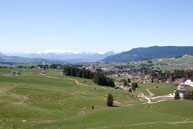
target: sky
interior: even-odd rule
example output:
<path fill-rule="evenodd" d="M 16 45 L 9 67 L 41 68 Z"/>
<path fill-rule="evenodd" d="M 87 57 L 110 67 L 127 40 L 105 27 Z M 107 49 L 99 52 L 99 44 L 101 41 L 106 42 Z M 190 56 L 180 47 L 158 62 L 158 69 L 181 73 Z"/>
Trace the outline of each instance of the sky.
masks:
<path fill-rule="evenodd" d="M 60 50 L 82 52 L 86 51 L 101 52 L 114 50 L 123 51 L 129 50 L 132 48 L 140 47 L 157 46 L 193 46 L 193 0 L 0 0 L 0 52 L 5 51 L 11 51 L 30 52 L 52 50 Z"/>

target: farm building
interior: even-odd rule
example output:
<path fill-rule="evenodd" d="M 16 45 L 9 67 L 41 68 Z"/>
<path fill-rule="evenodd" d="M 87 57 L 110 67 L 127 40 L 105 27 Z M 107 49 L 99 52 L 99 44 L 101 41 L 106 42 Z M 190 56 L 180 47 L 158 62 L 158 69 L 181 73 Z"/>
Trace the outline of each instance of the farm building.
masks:
<path fill-rule="evenodd" d="M 176 92 L 178 92 L 181 98 L 182 97 L 183 97 L 186 92 L 186 89 L 175 89 L 177 90 L 173 90 L 175 91 L 169 95 L 172 95 L 174 97 Z"/>
<path fill-rule="evenodd" d="M 180 97 L 183 97 L 186 92 L 186 90 L 184 89 L 177 89 L 176 92 L 179 92 Z"/>
<path fill-rule="evenodd" d="M 20 75 L 22 73 L 19 71 L 11 71 L 11 75 Z"/>
<path fill-rule="evenodd" d="M 43 71 L 39 74 L 43 75 L 47 75 L 47 72 L 45 71 Z"/>
<path fill-rule="evenodd" d="M 186 80 L 185 82 L 180 84 L 180 86 L 186 86 L 193 87 L 193 82 L 190 80 Z"/>
<path fill-rule="evenodd" d="M 115 86 L 114 89 L 116 89 L 123 90 L 122 86 Z"/>

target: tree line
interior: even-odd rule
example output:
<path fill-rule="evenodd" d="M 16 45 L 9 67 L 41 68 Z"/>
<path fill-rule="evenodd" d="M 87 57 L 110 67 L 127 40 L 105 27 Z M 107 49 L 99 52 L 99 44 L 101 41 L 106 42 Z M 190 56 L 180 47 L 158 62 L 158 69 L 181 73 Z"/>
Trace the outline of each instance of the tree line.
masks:
<path fill-rule="evenodd" d="M 105 76 L 103 73 L 99 72 L 93 72 L 89 70 L 85 69 L 81 69 L 74 67 L 65 67 L 63 73 L 65 74 L 63 75 L 70 76 L 84 78 L 89 79 L 93 79 L 94 82 L 99 85 L 106 86 L 114 87 L 115 85 L 113 79 L 110 78 Z"/>
<path fill-rule="evenodd" d="M 189 100 L 193 100 L 193 91 L 188 91 L 184 94 L 183 98 Z"/>
<path fill-rule="evenodd" d="M 189 100 L 193 100 L 193 91 L 188 91 L 183 95 L 183 99 Z M 175 100 L 179 100 L 180 98 L 180 96 L 179 91 L 176 91 L 174 97 Z"/>

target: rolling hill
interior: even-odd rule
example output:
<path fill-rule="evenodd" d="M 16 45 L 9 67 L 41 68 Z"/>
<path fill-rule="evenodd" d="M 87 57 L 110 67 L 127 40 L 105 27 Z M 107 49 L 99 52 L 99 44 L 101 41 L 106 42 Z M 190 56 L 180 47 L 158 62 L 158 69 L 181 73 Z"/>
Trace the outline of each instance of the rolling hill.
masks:
<path fill-rule="evenodd" d="M 34 64 L 44 62 L 51 62 L 49 61 L 44 59 L 32 58 L 21 57 L 15 56 L 6 56 L 1 53 L 0 54 L 0 63 L 3 64 L 21 64 L 19 63 L 26 64 Z"/>
<path fill-rule="evenodd" d="M 185 55 L 193 55 L 193 47 L 191 46 L 179 46 L 181 47 L 173 46 L 152 46 L 154 47 L 149 47 L 145 48 L 141 47 L 139 48 L 135 48 L 129 51 L 123 52 L 122 53 L 106 57 L 101 61 L 108 62 L 122 62 L 139 61 L 148 59 L 152 59 L 165 58 L 181 57 Z"/>
<path fill-rule="evenodd" d="M 38 76 L 31 75 L 34 73 L 39 73 L 42 71 L 38 69 L 16 69 L 21 71 L 24 76 L 12 76 L 8 74 L 14 69 L 0 68 L 0 74 L 1 72 L 0 81 L 0 129 L 44 129 L 88 129 L 111 129 L 146 129 L 150 128 L 159 129 L 174 129 L 178 128 L 183 129 L 192 129 L 193 119 L 193 105 L 192 101 L 180 100 L 170 100 L 152 104 L 144 103 L 147 100 L 139 100 L 135 97 L 139 94 L 143 93 L 148 96 L 147 88 L 151 90 L 156 96 L 161 95 L 166 95 L 175 88 L 170 84 L 161 83 L 147 84 L 140 84 L 136 91 L 132 93 L 114 89 L 109 87 L 104 87 L 96 85 L 92 80 L 65 76 L 62 74 L 62 70 L 52 69 L 47 70 L 47 76 L 36 75 Z M 114 102 L 119 105 L 116 107 L 106 107 L 106 99 L 109 93 L 113 94 Z M 153 85 L 157 85 L 160 87 L 155 89 Z M 94 106 L 94 109 L 91 107 Z"/>

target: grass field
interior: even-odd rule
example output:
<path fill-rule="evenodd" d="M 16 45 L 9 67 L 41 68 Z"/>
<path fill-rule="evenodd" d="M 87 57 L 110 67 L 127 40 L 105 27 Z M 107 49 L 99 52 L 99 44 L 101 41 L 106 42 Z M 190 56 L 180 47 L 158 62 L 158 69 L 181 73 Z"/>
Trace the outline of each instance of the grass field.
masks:
<path fill-rule="evenodd" d="M 182 100 L 178 101 L 167 101 L 154 104 L 144 104 L 135 98 L 135 95 L 140 92 L 148 95 L 147 89 L 148 89 L 157 96 L 166 94 L 175 88 L 170 84 L 161 83 L 147 84 L 141 84 L 135 93 L 129 93 L 119 90 L 115 90 L 111 88 L 98 86 L 88 79 L 74 78 L 63 76 L 61 70 L 49 70 L 47 76 L 31 76 L 30 73 L 37 72 L 39 71 L 29 69 L 24 71 L 28 76 L 22 76 L 18 77 L 10 76 L 0 76 L 0 129 L 12 129 L 14 124 L 15 129 L 58 129 L 60 124 L 63 129 L 83 129 L 85 124 L 86 129 L 104 129 L 105 125 L 109 129 L 129 129 L 131 124 L 133 129 L 145 129 L 153 127 L 155 129 L 176 129 L 179 127 L 185 129 L 193 129 L 193 101 L 186 101 Z M 110 108 L 106 106 L 106 98 L 109 93 L 112 93 L 114 98 L 115 102 L 119 107 L 114 107 Z M 10 73 L 10 69 L 0 69 L 1 75 Z M 159 88 L 153 88 L 157 84 Z M 94 105 L 95 109 L 90 108 Z M 76 80 L 81 84 L 77 84 Z"/>
<path fill-rule="evenodd" d="M 169 94 L 174 92 L 174 90 L 178 88 L 178 87 L 174 85 L 171 83 L 147 83 L 145 84 L 139 84 L 140 89 L 139 87 L 137 90 L 137 92 L 142 92 L 146 95 L 148 96 L 149 94 L 147 91 L 148 88 L 154 95 L 155 96 L 169 95 Z M 185 88 L 188 90 L 192 91 L 193 89 L 193 88 Z M 155 88 L 156 85 L 158 88 Z"/>
<path fill-rule="evenodd" d="M 168 83 L 147 83 L 143 84 L 139 84 L 140 89 L 139 87 L 137 90 L 137 92 L 143 92 L 144 94 L 148 96 L 149 94 L 147 91 L 148 88 L 154 95 L 155 96 L 167 95 L 172 92 L 175 90 L 173 89 L 177 89 L 177 86 L 172 85 L 174 84 Z M 158 86 L 158 88 L 153 88 L 156 86 Z"/>
<path fill-rule="evenodd" d="M 178 58 L 169 58 L 155 59 L 145 60 L 140 63 L 145 64 L 149 64 L 148 61 L 152 61 L 152 64 L 156 67 L 158 67 L 163 70 L 179 69 L 192 69 L 193 67 L 192 62 L 193 64 L 193 56 L 189 55 L 185 55 L 185 56 Z"/>

